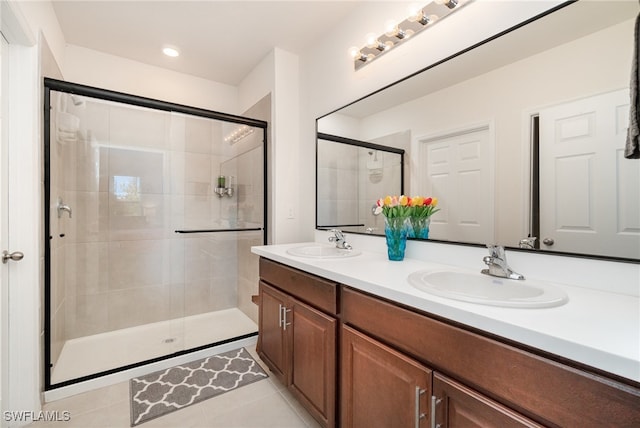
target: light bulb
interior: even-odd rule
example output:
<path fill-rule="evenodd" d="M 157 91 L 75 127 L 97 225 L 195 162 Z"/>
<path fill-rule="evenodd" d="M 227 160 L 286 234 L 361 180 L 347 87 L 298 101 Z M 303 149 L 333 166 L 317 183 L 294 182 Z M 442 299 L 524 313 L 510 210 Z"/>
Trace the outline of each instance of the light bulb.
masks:
<path fill-rule="evenodd" d="M 378 48 L 378 47 L 380 43 L 375 33 L 368 33 L 365 37 L 366 45 L 368 48 L 373 49 Z"/>
<path fill-rule="evenodd" d="M 385 24 L 385 35 L 389 37 L 393 37 L 397 35 L 399 30 L 396 21 L 392 20 L 388 20 Z"/>
<path fill-rule="evenodd" d="M 350 56 L 355 59 L 360 57 L 362 55 L 359 48 L 355 46 L 353 46 L 348 49 L 348 51 Z"/>
<path fill-rule="evenodd" d="M 420 8 L 410 9 L 409 15 L 407 19 L 411 22 L 420 22 L 423 18 L 425 15 L 422 9 Z"/>
<path fill-rule="evenodd" d="M 417 22 L 424 26 L 432 22 L 432 17 L 435 17 L 435 15 L 427 15 L 421 10 L 415 14 L 410 16 L 408 19 L 411 22 Z"/>

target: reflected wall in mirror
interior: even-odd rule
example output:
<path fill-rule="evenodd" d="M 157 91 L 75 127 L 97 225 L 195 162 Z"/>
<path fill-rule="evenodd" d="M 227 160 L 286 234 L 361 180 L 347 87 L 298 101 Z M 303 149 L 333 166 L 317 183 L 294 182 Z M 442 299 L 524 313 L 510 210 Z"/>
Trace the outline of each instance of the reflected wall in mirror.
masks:
<path fill-rule="evenodd" d="M 375 201 L 383 195 L 390 194 L 403 194 L 403 166 L 404 150 L 379 144 L 369 143 L 326 134 L 318 134 L 317 149 L 317 227 L 323 229 L 338 228 L 344 231 L 367 233 L 384 233 L 384 218 L 373 213 Z M 381 140 L 397 145 L 409 145 L 408 134 L 387 136 Z"/>
<path fill-rule="evenodd" d="M 554 10 L 452 57 L 404 80 L 318 119 L 318 131 L 364 141 L 376 141 L 384 136 L 404 134 L 410 142 L 406 152 L 410 173 L 406 175 L 405 193 L 439 197 L 441 211 L 433 216 L 429 238 L 464 243 L 495 243 L 516 248 L 526 236 L 536 236 L 535 247 L 541 250 L 639 260 L 640 256 L 640 160 L 624 159 L 623 152 L 629 115 L 629 85 L 633 47 L 634 21 L 640 10 L 636 1 L 580 1 L 563 4 Z M 325 184 L 318 182 L 319 193 Z"/>

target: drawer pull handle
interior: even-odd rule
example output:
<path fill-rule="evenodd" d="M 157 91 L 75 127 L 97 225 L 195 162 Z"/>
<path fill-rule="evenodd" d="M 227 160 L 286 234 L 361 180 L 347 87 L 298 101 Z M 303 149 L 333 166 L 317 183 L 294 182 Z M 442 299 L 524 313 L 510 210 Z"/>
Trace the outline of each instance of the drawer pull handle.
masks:
<path fill-rule="evenodd" d="M 292 324 L 289 322 L 287 322 L 287 313 L 291 312 L 291 309 L 287 309 L 287 308 L 283 306 L 283 324 L 282 322 L 283 330 L 285 330 L 286 332 L 287 326 L 288 326 Z"/>
<path fill-rule="evenodd" d="M 416 386 L 415 393 L 415 427 L 418 428 L 420 427 L 420 420 L 426 417 L 426 415 L 420 411 L 420 401 L 421 395 L 423 395 L 426 391 L 418 386 Z"/>
<path fill-rule="evenodd" d="M 437 398 L 436 396 L 432 396 L 431 399 L 431 428 L 440 428 L 441 426 L 442 425 L 436 423 L 436 407 L 442 400 Z"/>

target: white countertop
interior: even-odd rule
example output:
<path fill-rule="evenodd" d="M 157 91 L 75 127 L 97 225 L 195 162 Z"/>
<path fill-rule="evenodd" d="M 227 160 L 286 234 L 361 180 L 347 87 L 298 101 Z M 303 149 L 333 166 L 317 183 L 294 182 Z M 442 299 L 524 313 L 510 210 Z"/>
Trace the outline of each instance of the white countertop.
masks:
<path fill-rule="evenodd" d="M 559 283 L 553 283 L 567 292 L 569 302 L 560 307 L 527 309 L 494 307 L 449 299 L 427 294 L 416 289 L 408 283 L 407 276 L 414 271 L 429 269 L 443 269 L 451 266 L 406 257 L 402 262 L 390 262 L 386 256 L 377 252 L 362 251 L 360 256 L 338 259 L 317 259 L 293 256 L 287 253 L 288 249 L 305 243 L 258 246 L 252 248 L 253 253 L 327 279 L 439 316 L 566 358 L 636 381 L 640 383 L 640 299 L 636 296 L 608 292 Z"/>

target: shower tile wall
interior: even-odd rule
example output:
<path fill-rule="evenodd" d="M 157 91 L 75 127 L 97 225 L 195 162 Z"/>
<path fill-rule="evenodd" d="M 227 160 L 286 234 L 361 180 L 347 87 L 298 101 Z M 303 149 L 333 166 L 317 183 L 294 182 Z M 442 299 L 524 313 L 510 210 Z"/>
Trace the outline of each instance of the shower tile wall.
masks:
<path fill-rule="evenodd" d="M 258 218 L 262 227 L 262 175 L 257 186 L 253 174 L 237 182 L 238 196 L 246 199 L 239 205 L 214 194 L 212 185 L 221 171 L 221 162 L 231 157 L 235 149 L 222 144 L 223 124 L 213 120 L 108 103 L 88 101 L 81 106 L 66 103 L 66 111 L 80 119 L 80 125 L 72 141 L 51 140 L 52 181 L 51 234 L 56 260 L 52 259 L 53 281 L 66 286 L 52 288 L 52 358 L 54 362 L 64 341 L 75 338 L 158 321 L 238 306 L 238 269 L 246 265 L 258 264 L 254 261 L 238 260 L 237 253 L 249 254 L 248 246 L 262 243 L 260 234 L 238 240 L 238 233 L 195 234 L 183 235 L 174 232 L 180 229 L 210 229 L 237 221 L 240 212 L 248 223 Z M 57 221 L 55 200 L 59 195 L 73 210 L 72 220 L 65 215 Z M 249 153 L 236 159 L 236 177 L 259 156 Z M 254 216 L 250 211 L 249 200 L 261 203 Z M 225 203 L 237 206 L 233 210 L 224 207 Z M 246 305 L 253 319 L 255 309 Z"/>
<path fill-rule="evenodd" d="M 402 172 L 399 154 L 377 151 L 378 158 L 382 160 L 382 175 L 377 177 L 371 166 L 381 166 L 372 164 L 371 159 L 376 153 L 375 151 L 362 149 L 359 152 L 359 188 L 360 192 L 359 209 L 359 223 L 375 229 L 380 234 L 384 229 L 384 216 L 374 216 L 371 212 L 372 205 L 377 199 L 389 195 L 394 195 L 399 192 L 397 184 L 401 182 Z M 384 146 L 405 149 L 405 160 L 410 159 L 411 137 L 411 131 L 403 131 L 374 139 L 370 142 Z M 409 187 L 410 165 L 406 161 L 404 175 L 405 179 L 404 194 L 410 196 L 411 192 Z"/>
<path fill-rule="evenodd" d="M 398 192 L 398 184 L 401 180 L 401 176 L 400 155 L 393 153 L 377 151 L 377 155 L 379 160 L 375 165 L 376 167 L 382 165 L 381 171 L 377 171 L 372 167 L 371 158 L 376 154 L 374 150 L 370 150 L 360 149 L 358 158 L 359 166 L 358 182 L 359 198 L 358 223 L 376 229 L 377 233 L 382 233 L 384 229 L 384 220 L 383 216 L 373 216 L 371 210 L 377 199 L 390 195 L 396 195 Z"/>
<path fill-rule="evenodd" d="M 221 169 L 223 174 L 237 176 L 237 201 L 235 223 L 237 227 L 261 227 L 263 222 L 264 198 L 263 154 L 262 139 L 260 133 L 255 133 L 238 143 L 242 153 L 231 160 L 223 163 Z M 254 321 L 258 323 L 258 308 L 251 300 L 251 296 L 258 294 L 258 284 L 256 280 L 259 276 L 258 269 L 258 256 L 251 253 L 250 246 L 263 245 L 262 232 L 239 232 L 236 240 L 237 250 L 238 276 L 236 280 L 238 288 L 237 307 Z"/>
<path fill-rule="evenodd" d="M 318 167 L 318 182 L 322 183 L 318 188 L 318 218 L 321 225 L 357 224 L 358 220 L 358 196 L 359 192 L 358 185 L 358 147 L 319 140 L 317 144 L 324 144 L 323 153 L 329 153 L 333 155 L 321 158 Z"/>
<path fill-rule="evenodd" d="M 318 220 L 321 225 L 346 225 L 363 224 L 367 227 L 372 227 L 380 233 L 384 230 L 384 220 L 382 216 L 374 216 L 371 210 L 377 199 L 389 195 L 398 194 L 398 184 L 401 178 L 400 156 L 394 153 L 384 152 L 346 144 L 319 140 L 319 150 L 324 155 L 319 158 L 318 173 Z M 401 138 L 395 136 L 388 146 L 403 147 L 397 144 L 399 140 L 410 142 L 404 134 Z M 377 155 L 378 163 L 372 164 L 373 155 Z"/>

